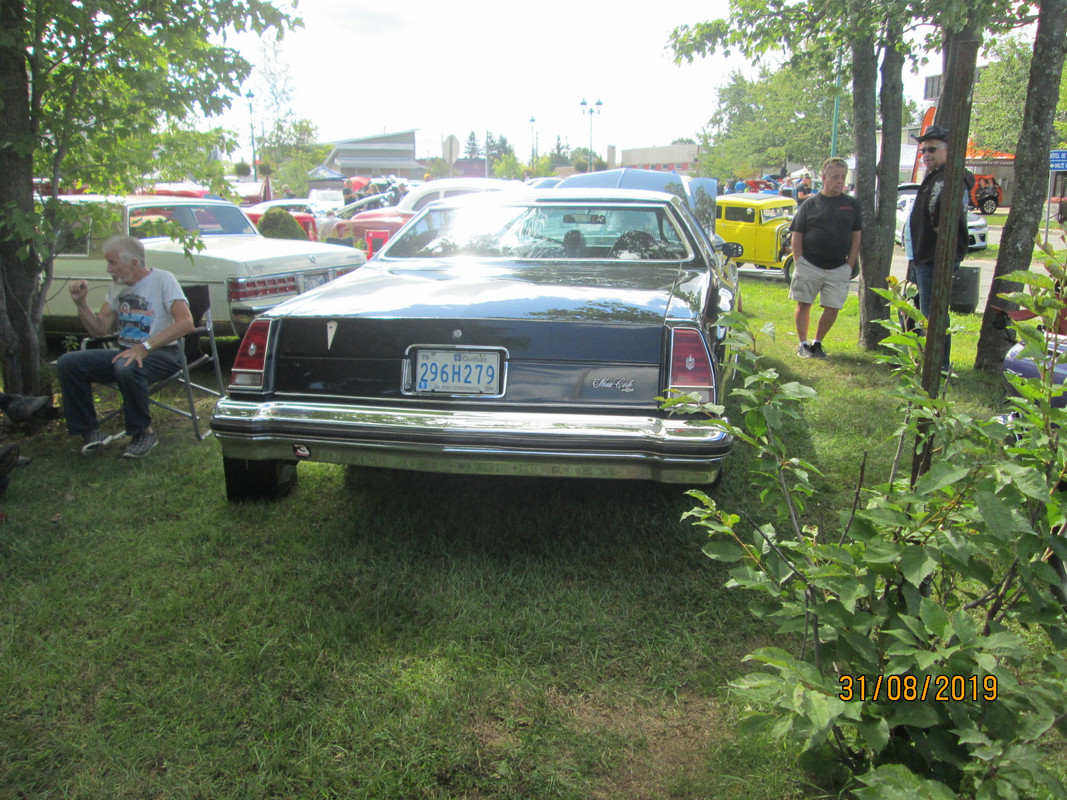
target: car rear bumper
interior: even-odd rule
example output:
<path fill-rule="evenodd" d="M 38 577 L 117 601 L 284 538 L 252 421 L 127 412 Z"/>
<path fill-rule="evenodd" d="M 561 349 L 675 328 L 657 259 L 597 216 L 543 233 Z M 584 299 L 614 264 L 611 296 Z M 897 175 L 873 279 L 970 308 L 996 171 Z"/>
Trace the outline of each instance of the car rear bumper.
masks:
<path fill-rule="evenodd" d="M 664 483 L 714 483 L 733 442 L 731 435 L 712 422 L 684 417 L 660 418 L 651 416 L 505 412 L 477 410 L 434 410 L 325 403 L 278 402 L 256 403 L 225 398 L 218 403 L 211 424 L 227 459 L 307 461 L 449 473 L 649 480 Z"/>

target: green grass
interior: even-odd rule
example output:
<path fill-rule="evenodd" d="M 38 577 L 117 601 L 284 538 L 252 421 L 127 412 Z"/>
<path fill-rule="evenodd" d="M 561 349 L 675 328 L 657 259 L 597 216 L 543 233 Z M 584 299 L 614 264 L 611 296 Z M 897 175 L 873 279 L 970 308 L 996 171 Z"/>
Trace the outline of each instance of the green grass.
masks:
<path fill-rule="evenodd" d="M 537 798 L 815 798 L 826 793 L 781 745 L 738 735 L 739 706 L 728 687 L 748 650 L 768 642 L 745 608 L 749 598 L 724 588 L 724 571 L 701 554 L 702 536 L 679 518 L 692 504 L 681 487 L 621 483 L 442 476 L 304 465 L 296 493 L 278 504 L 231 506 L 224 499 L 218 443 L 193 441 L 186 422 L 157 417 L 162 445 L 144 462 L 126 463 L 113 450 L 86 460 L 57 424 L 19 443 L 35 462 L 17 473 L 4 499 L 0 543 L 0 800 L 12 798 Z M 780 371 L 818 390 L 792 446 L 825 471 L 810 516 L 825 525 L 850 503 L 861 455 L 870 452 L 870 475 L 885 474 L 895 423 L 888 371 L 856 348 L 857 302 L 851 298 L 827 342 L 828 361 L 799 361 L 785 284 L 755 280 L 744 283 L 746 312 L 779 328 L 767 357 Z M 745 475 L 749 454 L 738 450 L 716 496 L 760 518 L 763 506 Z M 1000 382 L 964 371 L 952 390 L 979 414 L 990 414 L 999 397 Z M 957 364 L 971 364 L 978 322 L 971 317 L 953 345 Z"/>

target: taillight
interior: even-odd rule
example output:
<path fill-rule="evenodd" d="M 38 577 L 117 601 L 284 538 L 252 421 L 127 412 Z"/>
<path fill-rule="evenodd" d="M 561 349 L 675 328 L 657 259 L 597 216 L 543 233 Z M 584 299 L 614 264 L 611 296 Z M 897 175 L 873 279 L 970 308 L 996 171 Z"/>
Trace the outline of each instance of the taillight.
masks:
<path fill-rule="evenodd" d="M 696 395 L 704 403 L 712 402 L 715 383 L 713 364 L 703 338 L 698 330 L 686 328 L 675 328 L 672 333 L 670 360 L 670 376 L 669 387 L 673 393 L 683 393 Z"/>
<path fill-rule="evenodd" d="M 270 324 L 268 320 L 254 320 L 244 335 L 235 358 L 230 380 L 230 386 L 235 389 L 262 388 L 264 384 L 265 363 Z"/>
<path fill-rule="evenodd" d="M 290 294 L 298 293 L 297 276 L 291 275 L 257 278 L 231 278 L 228 282 L 228 298 L 230 302 L 239 301 Z"/>

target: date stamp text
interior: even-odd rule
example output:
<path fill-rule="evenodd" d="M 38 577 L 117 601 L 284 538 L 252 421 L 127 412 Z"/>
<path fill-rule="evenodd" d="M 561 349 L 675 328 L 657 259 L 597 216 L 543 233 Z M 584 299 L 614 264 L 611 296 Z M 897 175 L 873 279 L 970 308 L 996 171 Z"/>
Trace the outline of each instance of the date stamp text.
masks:
<path fill-rule="evenodd" d="M 996 701 L 998 692 L 997 679 L 993 674 L 982 677 L 959 675 L 884 675 L 870 676 L 845 674 L 838 679 L 840 684 L 839 699 L 848 702 L 859 701 L 924 702 L 929 699 L 935 702 L 966 701 Z"/>

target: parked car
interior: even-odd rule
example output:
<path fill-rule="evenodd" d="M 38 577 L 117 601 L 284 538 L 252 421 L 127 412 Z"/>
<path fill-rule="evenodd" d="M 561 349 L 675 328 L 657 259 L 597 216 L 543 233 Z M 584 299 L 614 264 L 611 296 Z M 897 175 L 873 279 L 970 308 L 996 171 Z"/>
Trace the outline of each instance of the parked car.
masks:
<path fill-rule="evenodd" d="M 709 240 L 685 202 L 658 191 L 554 190 L 498 193 L 439 202 L 421 212 L 364 269 L 273 309 L 252 323 L 238 350 L 227 395 L 218 403 L 211 425 L 221 444 L 229 500 L 277 498 L 294 485 L 297 463 L 309 461 L 438 472 L 628 479 L 692 483 L 715 483 L 733 443 L 730 435 L 704 417 L 663 411 L 660 399 L 678 391 L 721 404 L 732 361 L 720 316 L 735 306 L 735 296 L 723 280 L 729 255 L 739 255 L 739 247 Z"/>
<path fill-rule="evenodd" d="M 328 240 L 352 246 L 356 245 L 357 232 L 347 222 L 361 212 L 390 206 L 392 194 L 388 193 L 379 193 L 366 196 L 344 206 L 335 213 L 336 222 L 332 223 L 322 221 L 319 225 L 319 238 L 323 241 Z"/>
<path fill-rule="evenodd" d="M 364 211 L 353 216 L 339 235 L 335 227 L 330 237 L 364 240 L 369 231 L 383 231 L 389 236 L 395 233 L 422 208 L 434 201 L 478 192 L 512 190 L 523 187 L 522 182 L 487 178 L 453 178 L 428 181 L 410 189 L 396 205 L 375 210 Z"/>
<path fill-rule="evenodd" d="M 995 213 L 998 207 L 1003 204 L 1003 191 L 994 175 L 982 174 L 975 176 L 975 184 L 971 191 L 971 201 L 973 206 L 979 213 L 986 215 Z"/>
<path fill-rule="evenodd" d="M 318 241 L 318 228 L 317 213 L 315 209 L 306 199 L 279 199 L 260 203 L 244 208 L 245 212 L 257 227 L 263 216 L 272 208 L 282 208 L 288 211 L 301 226 L 311 241 Z"/>
<path fill-rule="evenodd" d="M 613 188 L 668 192 L 678 196 L 689 204 L 706 231 L 713 230 L 714 202 L 718 194 L 718 183 L 716 179 L 693 177 L 680 174 L 673 170 L 653 170 L 626 167 L 615 169 L 573 174 L 558 184 L 558 188 Z"/>
<path fill-rule="evenodd" d="M 62 197 L 67 202 L 97 206 L 95 214 L 87 207 L 82 221 L 67 238 L 54 262 L 54 277 L 44 312 L 45 330 L 51 333 L 79 333 L 83 330 L 66 284 L 83 278 L 90 284 L 90 304 L 94 309 L 102 306 L 110 281 L 101 247 L 111 235 L 129 233 L 144 240 L 148 265 L 173 272 L 181 283 L 206 283 L 210 286 L 212 314 L 218 335 L 241 334 L 256 315 L 283 301 L 360 267 L 366 259 L 359 250 L 315 242 L 267 239 L 260 235 L 242 209 L 227 201 L 196 198 L 137 196 L 107 198 L 95 194 Z M 175 222 L 185 230 L 199 232 L 204 248 L 187 256 L 182 245 L 163 233 L 161 223 Z M 112 211 L 106 222 L 101 212 Z"/>
<path fill-rule="evenodd" d="M 317 216 L 324 216 L 330 210 L 339 210 L 344 204 L 343 193 L 341 189 L 311 189 L 308 193 L 307 201 Z"/>
<path fill-rule="evenodd" d="M 798 204 L 792 197 L 758 192 L 745 192 L 721 195 L 717 198 L 715 204 L 715 233 L 727 241 L 741 244 L 745 253 L 737 265 L 750 264 L 759 268 L 781 268 L 786 283 L 790 281 L 794 260 L 791 250 L 790 225 Z"/>
<path fill-rule="evenodd" d="M 898 188 L 898 194 L 896 220 L 894 235 L 896 244 L 903 248 L 903 231 L 909 220 L 919 184 L 901 184 Z M 972 211 L 967 211 L 968 239 L 968 249 L 973 251 L 987 248 L 988 223 L 982 217 Z"/>

